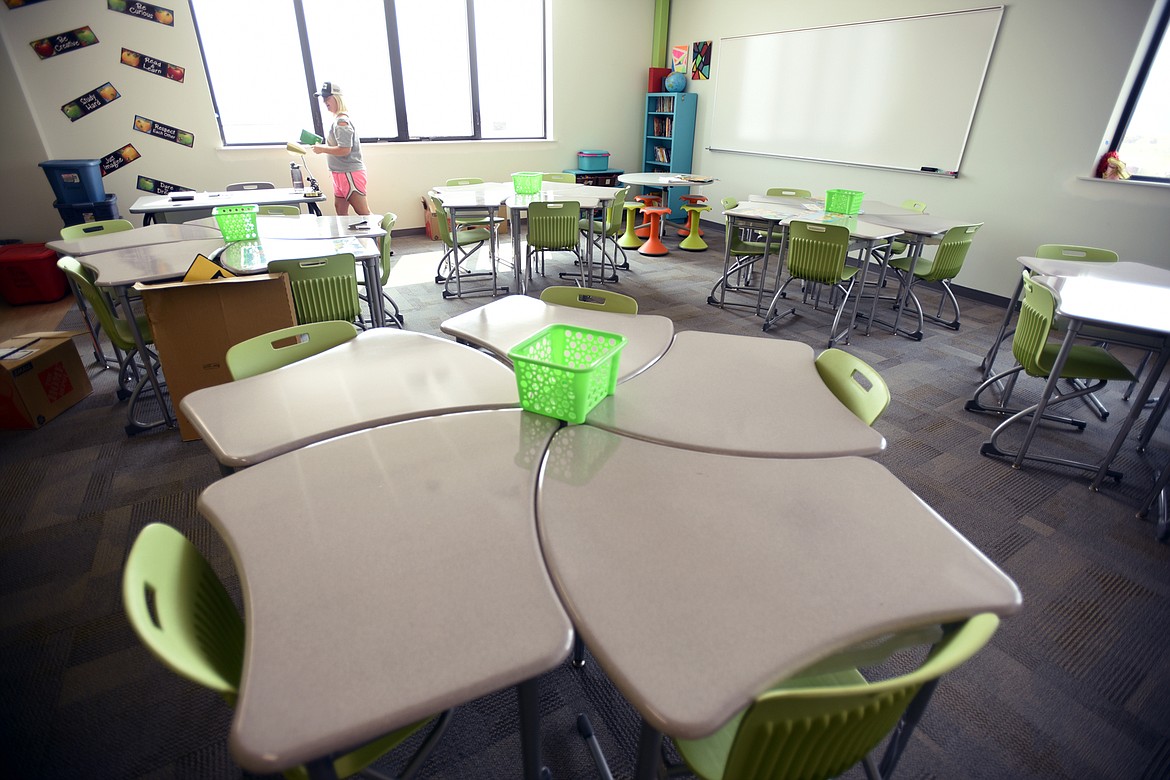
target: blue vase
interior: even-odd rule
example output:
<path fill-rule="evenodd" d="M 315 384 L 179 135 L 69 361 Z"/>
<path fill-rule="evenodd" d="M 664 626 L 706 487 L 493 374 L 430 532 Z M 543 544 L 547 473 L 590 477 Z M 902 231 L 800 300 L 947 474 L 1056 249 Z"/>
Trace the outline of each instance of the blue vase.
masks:
<path fill-rule="evenodd" d="M 675 72 L 668 75 L 664 81 L 665 90 L 669 92 L 681 92 L 685 91 L 686 85 L 686 78 L 684 74 L 679 72 Z"/>

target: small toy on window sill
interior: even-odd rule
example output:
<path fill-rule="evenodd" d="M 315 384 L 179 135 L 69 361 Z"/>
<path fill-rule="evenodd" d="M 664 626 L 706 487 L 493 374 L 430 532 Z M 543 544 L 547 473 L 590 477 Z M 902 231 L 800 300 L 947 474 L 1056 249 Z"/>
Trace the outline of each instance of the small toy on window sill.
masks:
<path fill-rule="evenodd" d="M 1130 176 L 1125 163 L 1120 159 L 1116 151 L 1110 151 L 1103 156 L 1098 164 L 1096 173 L 1097 177 L 1110 180 L 1121 180 L 1128 179 Z"/>

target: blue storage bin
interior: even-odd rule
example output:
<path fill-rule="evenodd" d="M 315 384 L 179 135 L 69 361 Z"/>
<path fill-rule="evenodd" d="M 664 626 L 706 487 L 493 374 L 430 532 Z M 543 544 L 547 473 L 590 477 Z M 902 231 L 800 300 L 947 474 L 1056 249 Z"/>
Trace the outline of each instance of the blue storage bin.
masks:
<path fill-rule="evenodd" d="M 68 205 L 88 203 L 102 203 L 106 198 L 100 167 L 100 160 L 74 159 L 76 160 L 50 160 L 39 163 L 53 189 L 56 201 L 62 205 Z"/>
<path fill-rule="evenodd" d="M 56 200 L 53 205 L 58 211 L 66 227 L 87 222 L 121 218 L 117 204 L 117 198 L 116 194 L 110 194 L 95 202 L 64 204 Z"/>
<path fill-rule="evenodd" d="M 583 150 L 578 153 L 579 163 L 579 169 L 587 171 L 606 171 L 609 167 L 609 152 L 602 150 Z"/>

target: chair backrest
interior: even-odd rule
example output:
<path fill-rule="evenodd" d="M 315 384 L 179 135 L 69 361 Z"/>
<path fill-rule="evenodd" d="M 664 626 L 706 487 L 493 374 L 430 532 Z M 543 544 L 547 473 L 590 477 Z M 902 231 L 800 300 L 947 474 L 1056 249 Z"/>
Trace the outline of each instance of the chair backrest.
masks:
<path fill-rule="evenodd" d="M 739 205 L 739 201 L 735 197 L 728 196 L 721 199 L 721 204 L 724 209 L 730 209 L 734 208 Z"/>
<path fill-rule="evenodd" d="M 459 186 L 484 183 L 483 178 L 467 177 L 461 178 L 454 178 L 446 180 L 446 186 Z"/>
<path fill-rule="evenodd" d="M 580 239 L 579 228 L 579 217 L 580 207 L 578 201 L 561 201 L 541 202 L 532 202 L 528 207 L 527 220 L 527 242 L 530 248 L 555 250 L 562 249 L 575 249 Z"/>
<path fill-rule="evenodd" d="M 863 759 L 891 731 L 921 687 L 966 662 L 988 642 L 998 626 L 999 619 L 991 613 L 974 616 L 956 628 L 946 632 L 917 669 L 905 675 L 868 684 L 858 674 L 856 684 L 804 685 L 799 679 L 761 695 L 745 713 L 736 732 L 722 777 L 726 780 L 749 780 L 796 777 L 808 780 L 835 778 Z"/>
<path fill-rule="evenodd" d="M 805 189 L 801 189 L 784 187 L 774 187 L 768 189 L 765 194 L 769 196 L 807 198 L 811 197 L 811 191 Z"/>
<path fill-rule="evenodd" d="M 258 182 L 238 182 L 227 185 L 226 191 L 248 191 L 266 189 L 275 189 L 275 185 L 271 182 L 256 181 Z"/>
<path fill-rule="evenodd" d="M 541 291 L 540 298 L 543 302 L 590 310 L 629 314 L 638 314 L 638 305 L 636 299 L 624 294 L 599 289 L 571 286 L 551 286 Z"/>
<path fill-rule="evenodd" d="M 888 406 L 891 399 L 889 388 L 879 373 L 866 362 L 848 352 L 833 347 L 822 352 L 816 359 L 815 364 L 822 381 L 839 400 L 867 425 L 872 425 Z"/>
<path fill-rule="evenodd" d="M 912 199 L 907 199 L 902 202 L 901 207 L 914 210 L 925 214 L 926 207 L 926 203 Z"/>
<path fill-rule="evenodd" d="M 628 186 L 617 190 L 613 199 L 605 214 L 605 221 L 601 231 L 607 236 L 613 236 L 620 232 L 622 227 L 624 211 L 624 206 L 629 190 Z M 581 219 L 581 229 L 585 231 L 588 227 L 587 221 Z M 595 231 L 600 223 L 595 221 Z"/>
<path fill-rule="evenodd" d="M 576 183 L 576 177 L 574 174 L 561 172 L 549 172 L 547 173 L 542 173 L 542 181 L 556 182 L 561 183 Z"/>
<path fill-rule="evenodd" d="M 331 320 L 288 327 L 256 336 L 231 346 L 226 353 L 226 363 L 234 381 L 264 373 L 322 352 L 353 339 L 359 331 L 352 323 L 335 320 Z"/>
<path fill-rule="evenodd" d="M 383 287 L 388 281 L 391 269 L 392 247 L 392 237 L 391 232 L 397 220 L 397 215 L 392 212 L 387 212 L 383 217 L 380 223 L 380 227 L 386 231 L 380 242 L 381 257 L 380 262 L 381 273 L 380 282 Z"/>
<path fill-rule="evenodd" d="M 158 660 L 181 676 L 217 692 L 233 705 L 239 684 L 244 651 L 244 624 L 227 592 L 204 557 L 181 533 L 167 525 L 155 523 L 146 526 L 139 534 L 127 557 L 122 580 L 123 605 L 130 623 L 139 638 Z"/>
<path fill-rule="evenodd" d="M 794 220 L 789 227 L 788 270 L 793 277 L 826 284 L 835 284 L 840 281 L 849 247 L 849 229 L 842 225 L 817 223 Z"/>
<path fill-rule="evenodd" d="M 983 224 L 956 226 L 947 231 L 941 239 L 928 271 L 920 275 L 916 273 L 922 279 L 929 282 L 953 279 L 960 272 L 974 235 Z"/>
<path fill-rule="evenodd" d="M 106 233 L 120 232 L 133 229 L 133 225 L 130 221 L 123 219 L 113 219 L 84 223 L 63 227 L 60 232 L 61 238 L 65 240 L 74 240 Z"/>
<path fill-rule="evenodd" d="M 284 273 L 288 275 L 299 324 L 332 320 L 352 322 L 361 314 L 356 279 L 355 259 L 352 253 L 344 253 L 324 257 L 273 261 L 267 265 L 270 273 Z"/>
<path fill-rule="evenodd" d="M 274 204 L 270 205 L 258 205 L 258 215 L 280 216 L 297 216 L 302 213 L 298 205 L 286 204 Z"/>
<path fill-rule="evenodd" d="M 1056 244 L 1043 244 L 1038 247 L 1035 253 L 1037 258 L 1090 262 L 1104 262 L 1111 263 L 1118 262 L 1119 258 L 1118 254 L 1111 250 L 1085 246 Z"/>
<path fill-rule="evenodd" d="M 1055 301 L 1051 291 L 1035 282 L 1026 270 L 1022 275 L 1024 292 L 1021 300 L 1019 316 L 1012 342 L 1012 354 L 1029 376 L 1046 376 L 1051 368 L 1051 362 L 1043 360 L 1043 351 L 1048 339 L 1055 313 Z"/>
<path fill-rule="evenodd" d="M 130 324 L 116 314 L 107 296 L 95 286 L 92 274 L 73 257 L 61 257 L 56 264 L 73 283 L 95 313 L 101 326 L 114 346 L 125 352 L 134 351 L 136 347 Z M 143 340 L 147 343 L 153 343 L 153 337 L 146 320 L 142 317 L 141 324 Z"/>

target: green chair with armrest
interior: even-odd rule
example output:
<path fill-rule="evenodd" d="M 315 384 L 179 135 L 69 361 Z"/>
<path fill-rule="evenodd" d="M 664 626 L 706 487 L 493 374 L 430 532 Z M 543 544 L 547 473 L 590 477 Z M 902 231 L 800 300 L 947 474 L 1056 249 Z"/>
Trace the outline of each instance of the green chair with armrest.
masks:
<path fill-rule="evenodd" d="M 781 298 L 787 298 L 786 287 L 796 279 L 805 283 L 803 287 L 803 299 L 807 304 L 811 287 L 816 289 L 812 292 L 814 309 L 819 308 L 822 286 L 830 289 L 829 304 L 835 311 L 827 346 L 831 348 L 840 340 L 848 341 L 849 325 L 839 331 L 838 325 L 846 309 L 854 287 L 859 269 L 846 263 L 850 244 L 850 230 L 842 225 L 793 220 L 788 227 L 787 252 L 787 268 L 790 276 L 776 292 L 766 314 L 763 329 L 767 330 L 780 318 L 796 312 L 796 308 L 778 314 L 777 306 Z"/>
<path fill-rule="evenodd" d="M 60 229 L 60 235 L 63 240 L 77 240 L 94 236 L 131 230 L 135 227 L 130 221 L 123 219 L 111 219 L 66 226 Z M 105 354 L 100 341 L 100 324 L 95 324 L 81 292 L 71 280 L 70 285 L 94 347 L 94 355 L 96 363 L 105 368 L 113 367 Z M 120 350 L 114 346 L 116 362 L 120 365 L 122 358 Z"/>
<path fill-rule="evenodd" d="M 1062 345 L 1060 341 L 1049 341 L 1055 315 L 1055 300 L 1050 290 L 1034 281 L 1026 270 L 1022 275 L 1024 294 L 1012 343 L 1012 352 L 1018 364 L 989 378 L 980 385 L 964 407 L 969 411 L 1009 416 L 993 432 L 980 451 L 985 455 L 1016 457 L 1018 453 L 1005 450 L 998 445 L 999 438 L 1012 423 L 1031 418 L 1037 408 L 1037 403 L 1023 409 L 986 405 L 980 399 L 983 393 L 997 383 L 1014 377 L 1022 372 L 1029 376 L 1047 380 Z M 1049 410 L 1061 403 L 1099 391 L 1110 380 L 1131 381 L 1135 378 L 1128 368 L 1104 348 L 1090 345 L 1072 344 L 1059 378 L 1088 380 L 1092 383 L 1056 395 L 1048 400 L 1042 419 L 1069 425 L 1081 430 L 1087 426 L 1084 421 L 1052 414 Z M 1026 459 L 1074 467 L 1083 466 L 1095 471 L 1097 467 L 1041 454 L 1027 453 Z M 1109 475 L 1120 479 L 1120 473 L 1111 470 Z"/>
<path fill-rule="evenodd" d="M 860 762 L 870 780 L 882 777 L 882 771 L 869 755 L 897 725 L 920 692 L 929 694 L 942 676 L 967 662 L 987 644 L 998 627 L 999 618 L 986 612 L 945 628 L 918 668 L 890 679 L 869 682 L 858 669 L 812 674 L 785 681 L 757 697 L 756 701 L 712 735 L 698 740 L 673 739 L 676 749 L 686 764 L 669 769 L 672 776 L 686 770 L 704 780 L 774 780 L 778 778 L 821 780 L 838 777 Z M 889 775 L 902 751 L 900 742 L 883 762 Z"/>
<path fill-rule="evenodd" d="M 944 234 L 932 258 L 919 257 L 914 262 L 912 279 L 910 273 L 912 258 L 908 257 L 893 258 L 889 263 L 889 267 L 894 269 L 906 287 L 905 301 L 912 300 L 917 314 L 919 334 L 926 318 L 952 330 L 959 330 L 961 313 L 957 299 L 951 288 L 950 281 L 959 274 L 976 232 L 981 228 L 983 223 L 953 227 Z M 914 288 L 921 283 L 938 283 L 943 291 L 936 314 L 925 314 Z M 942 317 L 944 304 L 948 299 L 953 309 L 955 318 L 948 320 Z"/>
<path fill-rule="evenodd" d="M 848 352 L 834 348 L 823 351 L 815 360 L 815 366 L 823 382 L 842 404 L 868 425 L 872 425 L 888 406 L 891 399 L 889 388 L 879 373 L 866 362 Z"/>
<path fill-rule="evenodd" d="M 220 695 L 231 706 L 236 706 L 245 648 L 245 626 L 230 596 L 205 558 L 185 536 L 167 524 L 151 523 L 139 533 L 126 560 L 122 581 L 123 606 L 132 629 L 153 656 L 171 671 Z M 344 778 L 357 774 L 430 723 L 435 724 L 400 777 L 406 778 L 418 771 L 447 727 L 452 711 L 406 726 L 332 760 L 336 776 Z M 284 777 L 295 780 L 309 777 L 304 766 L 284 772 Z"/>
<path fill-rule="evenodd" d="M 492 288 L 477 291 L 494 293 L 498 290 L 496 265 L 493 259 L 491 272 L 472 272 L 464 268 L 463 263 L 480 249 L 485 242 L 492 241 L 494 236 L 494 225 L 489 227 L 480 227 L 468 226 L 452 231 L 449 216 L 440 199 L 432 192 L 430 199 L 435 213 L 439 236 L 446 249 L 440 261 L 435 279 L 436 283 L 446 285 L 443 294 L 444 298 L 462 296 L 462 279 L 467 278 L 480 278 L 488 276 L 492 277 Z M 453 293 L 450 288 L 454 279 L 456 289 Z"/>
<path fill-rule="evenodd" d="M 258 205 L 258 215 L 275 216 L 298 216 L 302 213 L 298 205 L 290 205 L 275 204 L 273 205 Z"/>
<path fill-rule="evenodd" d="M 352 323 L 359 320 L 361 313 L 357 287 L 355 259 L 350 252 L 322 257 L 273 261 L 268 264 L 268 272 L 288 275 L 298 323 L 302 324 L 331 320 L 338 320 Z"/>
<path fill-rule="evenodd" d="M 133 225 L 130 221 L 123 219 L 111 219 L 77 224 L 61 228 L 60 235 L 63 240 L 75 240 L 107 233 L 121 232 L 133 229 Z"/>
<path fill-rule="evenodd" d="M 358 330 L 352 323 L 334 320 L 292 326 L 252 337 L 229 347 L 226 353 L 225 360 L 233 380 L 248 378 L 298 361 L 344 343 L 356 337 Z"/>
<path fill-rule="evenodd" d="M 385 235 L 379 239 L 380 259 L 380 278 L 379 287 L 384 303 L 389 305 L 393 310 L 393 314 L 389 314 L 386 319 L 386 324 L 400 328 L 404 326 L 404 318 L 398 305 L 385 289 L 389 279 L 392 263 L 392 237 L 391 233 L 398 216 L 392 212 L 387 212 L 380 221 L 380 227 L 385 231 Z M 365 291 L 366 283 L 364 278 L 359 278 L 357 282 L 359 287 L 359 299 L 368 303 L 368 291 Z"/>
<path fill-rule="evenodd" d="M 756 274 L 754 267 L 757 261 L 764 259 L 765 241 L 756 239 L 756 232 L 746 228 L 730 230 L 730 218 L 727 218 L 725 237 L 727 243 L 724 268 L 721 276 L 712 289 L 707 299 L 710 305 L 726 306 L 726 291 L 756 295 L 761 295 L 759 287 L 766 283 L 766 273 Z M 773 232 L 768 255 L 781 255 L 785 234 L 781 229 Z M 736 198 L 728 196 L 721 199 L 721 206 L 726 211 L 740 205 Z M 775 290 L 765 289 L 765 293 L 771 294 Z"/>
<path fill-rule="evenodd" d="M 141 394 L 149 379 L 144 367 L 138 361 L 150 360 L 158 372 L 158 357 L 148 349 L 146 355 L 140 355 L 132 331 L 133 326 L 123 311 L 114 307 L 104 292 L 95 285 L 93 275 L 73 257 L 61 257 L 56 263 L 94 312 L 102 329 L 117 353 L 119 361 L 118 388 L 116 392 L 118 400 L 129 400 L 126 431 L 130 434 L 156 426 L 158 421 L 141 421 L 136 415 Z M 146 315 L 138 315 L 135 321 L 146 346 L 153 344 L 153 334 Z"/>
<path fill-rule="evenodd" d="M 622 232 L 624 208 L 629 188 L 624 187 L 617 190 L 602 219 L 592 219 L 595 245 L 602 249 L 602 259 L 601 268 L 604 281 L 617 281 L 617 269 L 629 270 L 629 263 L 624 250 L 618 242 L 618 235 Z M 583 236 L 588 236 L 590 219 L 580 219 L 579 226 Z M 614 274 L 610 277 L 605 277 L 605 262 L 608 258 Z M 606 251 L 606 240 L 614 247 L 613 255 L 609 256 Z M 617 263 L 618 253 L 622 258 L 622 264 Z"/>
<path fill-rule="evenodd" d="M 589 310 L 628 314 L 638 314 L 638 303 L 633 297 L 607 290 L 573 286 L 550 286 L 541 291 L 540 300 L 547 303 L 574 307 Z"/>
<path fill-rule="evenodd" d="M 546 252 L 555 251 L 572 252 L 581 268 L 581 277 L 584 282 L 584 261 L 581 253 L 579 223 L 580 207 L 578 201 L 537 201 L 529 204 L 527 211 L 527 248 L 525 258 L 526 271 L 531 275 L 531 257 L 537 255 L 540 262 L 540 274 L 544 275 L 544 260 Z"/>

